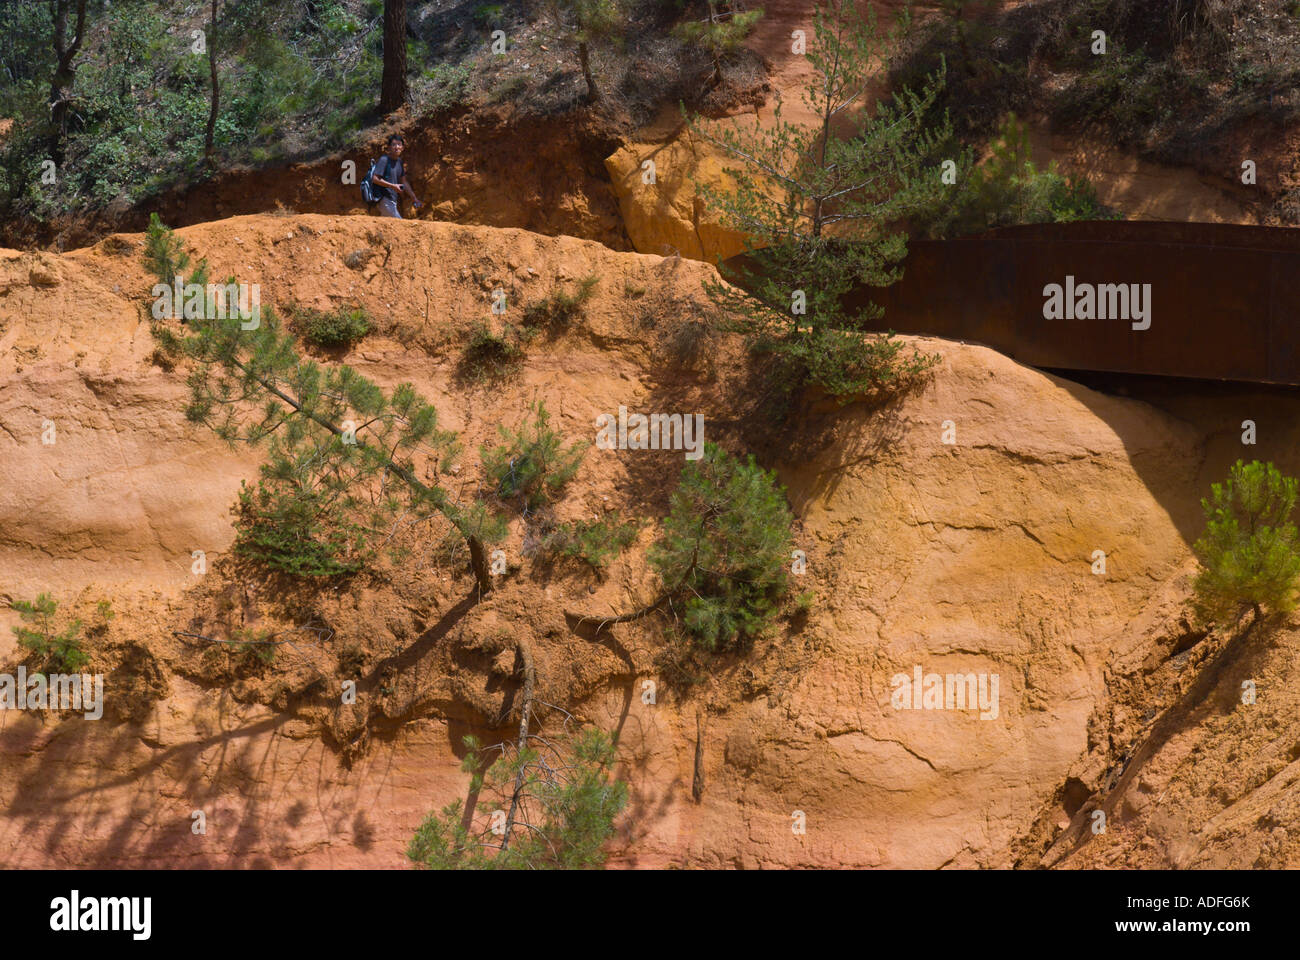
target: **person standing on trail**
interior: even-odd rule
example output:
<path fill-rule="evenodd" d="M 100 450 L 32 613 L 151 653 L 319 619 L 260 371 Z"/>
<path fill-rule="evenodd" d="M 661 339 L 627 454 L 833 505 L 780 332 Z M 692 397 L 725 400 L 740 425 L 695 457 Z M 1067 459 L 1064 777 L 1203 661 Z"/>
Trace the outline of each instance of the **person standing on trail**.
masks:
<path fill-rule="evenodd" d="M 395 134 L 388 138 L 385 151 L 376 162 L 371 180 L 379 197 L 378 204 L 380 215 L 401 219 L 398 204 L 400 193 L 406 193 L 410 197 L 414 209 L 419 209 L 423 204 L 415 195 L 409 183 L 404 162 L 401 158 L 404 150 L 404 139 L 401 135 Z"/>

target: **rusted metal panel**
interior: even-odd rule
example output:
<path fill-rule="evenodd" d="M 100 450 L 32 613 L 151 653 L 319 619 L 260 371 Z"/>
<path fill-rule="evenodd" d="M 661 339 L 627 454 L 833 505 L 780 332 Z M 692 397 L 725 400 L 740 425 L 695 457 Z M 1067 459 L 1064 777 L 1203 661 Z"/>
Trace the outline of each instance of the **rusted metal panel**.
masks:
<path fill-rule="evenodd" d="M 1300 382 L 1300 322 L 1300 255 L 1275 252 L 1272 255 L 1271 286 L 1269 309 L 1269 378 L 1272 382 L 1291 383 Z"/>
<path fill-rule="evenodd" d="M 849 301 L 860 304 L 869 296 L 887 309 L 880 329 L 980 342 L 1035 366 L 1200 378 L 1300 384 L 1300 230 L 1193 223 L 1092 222 L 1007 228 L 977 237 L 946 241 L 920 241 L 912 243 L 902 280 L 888 289 L 857 291 Z M 1074 284 L 1077 306 L 1088 307 L 1084 286 L 1092 287 L 1094 316 L 1047 318 L 1045 287 Z M 1114 284 L 1141 297 L 1149 287 L 1149 328 L 1134 329 L 1144 323 Z M 1105 284 L 1106 308 L 1121 315 L 1100 318 L 1095 295 Z"/>

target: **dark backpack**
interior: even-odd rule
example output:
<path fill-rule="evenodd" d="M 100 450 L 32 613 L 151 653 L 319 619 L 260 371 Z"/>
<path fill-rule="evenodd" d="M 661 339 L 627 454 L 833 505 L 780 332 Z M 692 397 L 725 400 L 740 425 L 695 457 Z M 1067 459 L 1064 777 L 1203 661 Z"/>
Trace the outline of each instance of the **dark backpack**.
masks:
<path fill-rule="evenodd" d="M 367 205 L 372 205 L 387 196 L 387 189 L 378 187 L 371 181 L 382 158 L 385 162 L 384 170 L 382 177 L 386 179 L 391 166 L 391 160 L 386 155 L 382 155 L 372 162 L 360 186 L 362 196 Z"/>

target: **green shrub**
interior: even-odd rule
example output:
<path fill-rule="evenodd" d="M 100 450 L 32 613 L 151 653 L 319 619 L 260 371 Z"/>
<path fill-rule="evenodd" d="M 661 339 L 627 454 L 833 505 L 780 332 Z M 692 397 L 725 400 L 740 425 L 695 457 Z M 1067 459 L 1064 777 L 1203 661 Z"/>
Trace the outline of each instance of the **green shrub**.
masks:
<path fill-rule="evenodd" d="M 97 601 L 94 619 L 88 633 L 97 636 L 102 636 L 107 633 L 112 620 L 116 615 L 109 600 L 101 599 Z"/>
<path fill-rule="evenodd" d="M 569 293 L 562 289 L 557 289 L 544 299 L 527 305 L 523 312 L 523 325 L 528 328 L 545 328 L 553 332 L 566 328 L 579 313 L 584 304 L 591 298 L 599 278 L 593 274 L 581 279 L 578 283 L 578 289 L 573 293 Z"/>
<path fill-rule="evenodd" d="M 353 574 L 363 568 L 374 556 L 366 528 L 349 516 L 350 511 L 329 508 L 319 493 L 290 485 L 260 481 L 254 489 L 242 484 L 238 501 L 233 510 L 236 535 L 234 550 L 236 554 L 282 572 L 298 577 L 324 577 Z"/>
<path fill-rule="evenodd" d="M 527 81 L 525 77 L 516 75 L 501 80 L 493 86 L 488 96 L 489 101 L 495 103 L 501 103 L 520 98 L 527 87 Z"/>
<path fill-rule="evenodd" d="M 1207 523 L 1205 531 L 1192 547 L 1203 567 L 1193 582 L 1195 611 L 1204 623 L 1223 622 L 1250 608 L 1260 617 L 1264 610 L 1286 612 L 1296 608 L 1296 582 L 1300 574 L 1300 540 L 1291 517 L 1297 502 L 1297 479 L 1283 476 L 1272 463 L 1253 462 L 1246 466 L 1238 459 L 1225 483 L 1213 483 L 1210 497 L 1201 501 Z"/>
<path fill-rule="evenodd" d="M 1084 177 L 1071 178 L 1061 174 L 1054 160 L 1044 169 L 1038 168 L 1030 158 L 1027 127 L 1011 113 L 991 143 L 989 157 L 973 170 L 938 204 L 916 218 L 914 224 L 918 230 L 932 237 L 947 237 L 967 235 L 1002 226 L 1118 218 L 1100 203 L 1090 182 Z"/>
<path fill-rule="evenodd" d="M 523 339 L 513 326 L 506 325 L 503 336 L 494 335 L 485 322 L 477 321 L 471 329 L 470 337 L 458 366 L 458 375 L 463 379 L 480 382 L 497 378 L 512 372 L 524 358 Z"/>
<path fill-rule="evenodd" d="M 332 311 L 322 311 L 311 308 L 295 306 L 292 311 L 296 324 L 306 338 L 315 345 L 326 348 L 347 347 L 359 341 L 371 331 L 371 323 L 368 314 L 362 306 L 342 306 Z"/>
<path fill-rule="evenodd" d="M 668 591 L 685 596 L 683 625 L 697 646 L 712 651 L 746 647 L 769 629 L 787 589 L 786 565 L 791 555 L 791 529 L 793 518 L 774 476 L 756 465 L 751 455 L 746 462 L 733 457 L 714 444 L 706 444 L 703 457 L 685 467 L 659 541 L 650 549 L 650 561 Z"/>
<path fill-rule="evenodd" d="M 793 605 L 795 613 L 799 615 L 806 615 L 811 612 L 816 599 L 814 590 L 805 590 L 796 595 L 794 599 Z"/>
<path fill-rule="evenodd" d="M 40 658 L 40 668 L 44 671 L 67 674 L 76 673 L 89 662 L 89 657 L 82 648 L 80 639 L 82 622 L 76 619 L 60 632 L 55 629 L 55 619 L 58 603 L 46 593 L 40 593 L 35 601 L 13 601 L 11 607 L 19 613 L 23 625 L 12 628 L 20 646 Z"/>
<path fill-rule="evenodd" d="M 462 104 L 467 99 L 472 72 L 468 66 L 439 63 L 430 68 L 412 87 L 412 98 L 430 111 L 445 110 Z"/>
<path fill-rule="evenodd" d="M 566 449 L 562 436 L 549 427 L 549 415 L 543 403 L 539 401 L 530 407 L 534 415 L 532 422 L 526 420 L 514 431 L 500 425 L 498 429 L 505 443 L 490 450 L 485 447 L 480 448 L 485 473 L 491 488 L 501 500 L 519 499 L 527 512 L 553 501 L 576 473 L 585 454 L 584 445 L 576 441 Z"/>
<path fill-rule="evenodd" d="M 253 668 L 270 665 L 275 660 L 276 646 L 273 641 L 274 633 L 269 629 L 254 630 L 246 628 L 241 628 L 234 631 L 233 637 L 235 652 L 247 666 Z"/>
<path fill-rule="evenodd" d="M 636 540 L 641 525 L 634 520 L 620 522 L 615 518 L 559 524 L 543 539 L 541 546 L 543 551 L 571 559 L 582 561 L 598 572 L 604 570 L 610 561 Z"/>
<path fill-rule="evenodd" d="M 505 8 L 499 4 L 480 4 L 473 9 L 473 19 L 481 26 L 492 26 L 498 24 L 504 13 Z"/>

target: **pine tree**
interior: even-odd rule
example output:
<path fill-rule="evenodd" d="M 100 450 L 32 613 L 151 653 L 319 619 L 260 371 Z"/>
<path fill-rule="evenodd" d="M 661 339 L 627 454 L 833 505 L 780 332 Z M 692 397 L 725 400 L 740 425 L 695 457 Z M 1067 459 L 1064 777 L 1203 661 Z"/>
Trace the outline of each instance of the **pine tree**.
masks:
<path fill-rule="evenodd" d="M 683 598 L 683 623 L 696 644 L 710 651 L 744 647 L 767 630 L 787 589 L 786 564 L 790 556 L 792 516 L 774 476 L 756 465 L 751 455 L 746 462 L 733 457 L 714 444 L 707 444 L 702 458 L 685 466 L 660 538 L 650 551 L 650 561 L 663 583 Z"/>
<path fill-rule="evenodd" d="M 242 547 L 290 572 L 321 574 L 347 571 L 351 559 L 364 551 L 364 531 L 400 511 L 408 521 L 440 513 L 465 537 L 480 594 L 492 590 L 484 543 L 502 535 L 502 526 L 479 501 L 459 504 L 440 483 L 417 478 L 417 456 L 432 476 L 449 466 L 458 449 L 455 434 L 439 429 L 437 411 L 408 383 L 387 392 L 347 365 L 323 367 L 299 355 L 293 336 L 283 330 L 273 308 L 262 306 L 255 322 L 234 314 L 222 319 L 210 301 L 202 319 L 189 319 L 178 329 L 155 323 L 153 333 L 167 357 L 190 362 L 188 420 L 208 426 L 229 443 L 265 446 L 268 454 L 258 491 L 241 496 Z M 146 248 L 173 265 L 177 256 L 169 231 L 159 225 L 162 235 L 148 241 Z M 265 530 L 269 522 L 268 537 L 249 536 L 249 525 Z M 300 550 L 294 550 L 295 534 L 307 537 Z M 196 272 L 207 273 L 202 260 Z"/>
<path fill-rule="evenodd" d="M 576 626 L 595 622 L 597 632 L 610 625 L 634 621 L 667 607 L 678 613 L 688 636 L 701 648 L 712 651 L 743 649 L 768 630 L 789 587 L 784 565 L 790 557 L 792 516 L 774 474 L 764 471 L 753 459 L 739 460 L 712 443 L 705 445 L 702 457 L 685 467 L 660 536 L 649 552 L 650 563 L 657 572 L 662 591 L 654 601 L 634 612 L 606 617 L 569 613 Z"/>
<path fill-rule="evenodd" d="M 603 866 L 605 858 L 604 844 L 614 832 L 613 823 L 626 804 L 627 785 L 608 776 L 615 750 L 607 735 L 592 727 L 574 735 L 528 736 L 522 749 L 513 741 L 484 749 L 475 737 L 464 738 L 468 751 L 462 768 L 473 774 L 469 792 L 477 797 L 474 819 L 467 827 L 459 799 L 423 821 L 409 845 L 407 855 L 419 869 L 585 869 Z M 498 754 L 486 771 L 482 770 L 493 754 Z"/>
<path fill-rule="evenodd" d="M 23 624 L 12 628 L 19 645 L 41 658 L 41 669 L 53 667 L 53 672 L 72 674 L 80 671 L 90 660 L 81 647 L 82 620 L 74 620 L 61 631 L 56 629 L 55 620 L 58 603 L 46 593 L 40 593 L 35 601 L 13 601 L 11 605 L 20 615 Z M 100 613 L 104 616 L 102 606 Z"/>
<path fill-rule="evenodd" d="M 622 0 L 544 0 L 544 6 L 550 22 L 549 35 L 553 39 L 573 47 L 587 87 L 587 98 L 591 103 L 600 100 L 601 94 L 595 80 L 590 61 L 592 47 L 617 41 L 620 30 L 628 23 Z"/>
<path fill-rule="evenodd" d="M 715 85 L 722 81 L 722 59 L 737 48 L 751 32 L 763 13 L 762 9 L 746 10 L 741 7 L 738 0 L 706 0 L 707 15 L 703 20 L 683 22 L 673 29 L 674 34 L 687 43 L 697 46 L 709 56 L 713 67 L 710 82 Z"/>
<path fill-rule="evenodd" d="M 928 130 L 925 125 L 944 81 L 942 70 L 928 78 L 919 92 L 904 87 L 868 115 L 866 109 L 852 117 L 895 34 L 879 37 L 873 12 L 864 18 L 851 0 L 824 0 L 816 7 L 815 37 L 806 54 L 814 73 L 802 97 L 819 122 L 807 128 L 783 119 L 779 101 L 772 124 L 751 128 L 707 123 L 697 116 L 687 118 L 692 130 L 744 165 L 726 170 L 735 185 L 731 192 L 697 181 L 696 190 L 720 213 L 725 224 L 746 236 L 748 266 L 722 272 L 737 288 L 709 283 L 709 293 L 730 319 L 725 325 L 746 335 L 752 349 L 773 351 L 785 362 L 789 385 L 817 384 L 840 398 L 894 388 L 925 370 L 934 359 L 910 354 L 888 335 L 870 334 L 884 311 L 872 304 L 851 316 L 841 298 L 863 285 L 886 286 L 900 278 L 907 236 L 893 226 L 915 211 L 932 208 L 943 192 L 939 148 L 952 142 L 952 130 L 946 114 Z"/>
<path fill-rule="evenodd" d="M 147 269 L 155 274 L 164 285 L 172 285 L 177 276 L 183 277 L 185 281 L 203 285 L 208 281 L 206 263 L 197 266 L 193 274 L 187 275 L 186 271 L 190 268 L 191 260 L 182 240 L 166 227 L 156 213 L 151 213 L 145 236 L 144 262 Z"/>
<path fill-rule="evenodd" d="M 578 440 L 565 448 L 563 437 L 549 426 L 550 415 L 542 402 L 538 402 L 529 408 L 533 415 L 532 423 L 526 420 L 514 431 L 500 424 L 498 430 L 505 443 L 492 448 L 480 447 L 480 453 L 485 475 L 492 483 L 498 497 L 504 500 L 519 500 L 526 514 L 552 501 L 576 474 L 585 453 L 585 445 Z"/>
<path fill-rule="evenodd" d="M 1192 547 L 1203 567 L 1193 583 L 1195 610 L 1204 623 L 1221 623 L 1238 617 L 1247 607 L 1254 612 L 1256 623 L 1266 611 L 1287 612 L 1295 608 L 1297 580 L 1300 575 L 1300 540 L 1291 517 L 1297 501 L 1297 479 L 1283 476 L 1272 463 L 1253 462 L 1246 466 L 1238 459 L 1225 483 L 1213 483 L 1210 497 L 1201 501 L 1207 522 L 1206 530 Z"/>

